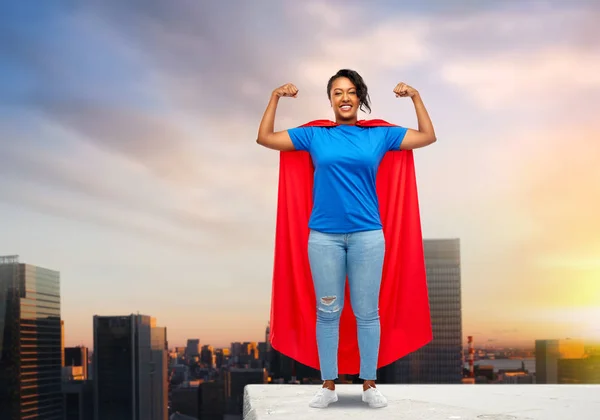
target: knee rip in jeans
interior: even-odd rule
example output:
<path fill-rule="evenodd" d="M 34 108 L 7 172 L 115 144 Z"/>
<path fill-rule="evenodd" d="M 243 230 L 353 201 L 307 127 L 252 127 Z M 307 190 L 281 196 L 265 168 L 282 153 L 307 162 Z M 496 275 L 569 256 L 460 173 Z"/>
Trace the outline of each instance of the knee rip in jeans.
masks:
<path fill-rule="evenodd" d="M 335 296 L 326 296 L 320 298 L 320 302 L 323 306 L 328 307 L 330 307 L 336 301 L 337 297 Z M 324 312 L 336 312 L 340 310 L 339 306 L 337 305 L 330 310 L 327 310 L 320 306 L 319 309 L 320 310 Z"/>

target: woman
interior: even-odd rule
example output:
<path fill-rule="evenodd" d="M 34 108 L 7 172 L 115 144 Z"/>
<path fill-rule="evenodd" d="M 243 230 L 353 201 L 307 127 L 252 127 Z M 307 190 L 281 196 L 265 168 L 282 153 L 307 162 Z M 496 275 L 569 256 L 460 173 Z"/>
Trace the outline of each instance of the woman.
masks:
<path fill-rule="evenodd" d="M 292 84 L 286 84 L 274 90 L 259 127 L 257 143 L 268 148 L 281 151 L 306 151 L 310 153 L 315 169 L 314 179 L 313 206 L 309 223 L 308 253 L 317 302 L 317 317 L 316 334 L 323 386 L 310 402 L 309 406 L 323 408 L 337 400 L 334 381 L 338 378 L 337 362 L 339 322 L 343 304 L 345 280 L 348 276 L 352 308 L 356 318 L 360 358 L 360 377 L 363 381 L 363 400 L 373 407 L 384 407 L 388 402 L 375 385 L 380 338 L 379 312 L 378 307 L 385 246 L 376 190 L 376 176 L 378 167 L 385 153 L 392 150 L 405 150 L 423 147 L 436 141 L 434 129 L 418 91 L 404 83 L 399 83 L 393 90 L 397 97 L 411 97 L 417 113 L 418 130 L 395 126 L 386 126 L 366 128 L 358 125 L 358 109 L 371 111 L 368 90 L 361 76 L 353 70 L 343 69 L 331 77 L 327 85 L 327 92 L 337 125 L 333 127 L 304 126 L 274 133 L 274 120 L 279 97 L 297 97 L 298 89 Z"/>

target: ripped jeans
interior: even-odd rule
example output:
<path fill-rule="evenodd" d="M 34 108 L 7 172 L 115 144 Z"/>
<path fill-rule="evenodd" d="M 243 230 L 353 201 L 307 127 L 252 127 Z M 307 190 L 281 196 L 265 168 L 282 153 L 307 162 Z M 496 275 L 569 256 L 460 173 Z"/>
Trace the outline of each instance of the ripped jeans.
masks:
<path fill-rule="evenodd" d="M 317 316 L 316 335 L 322 380 L 333 380 L 338 378 L 338 350 L 340 317 L 344 303 L 345 281 L 347 275 L 350 291 L 351 304 L 357 323 L 357 333 L 360 356 L 360 380 L 375 380 L 377 367 L 380 340 L 379 303 L 379 295 L 385 249 L 385 241 L 382 229 L 344 234 L 331 234 L 311 230 L 309 235 L 308 250 L 309 260 L 316 294 Z"/>

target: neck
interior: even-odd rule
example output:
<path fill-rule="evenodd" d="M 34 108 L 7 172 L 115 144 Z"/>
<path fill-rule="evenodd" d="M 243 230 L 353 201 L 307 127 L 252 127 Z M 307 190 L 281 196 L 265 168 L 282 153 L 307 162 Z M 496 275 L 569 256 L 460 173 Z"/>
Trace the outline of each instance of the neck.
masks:
<path fill-rule="evenodd" d="M 357 122 L 357 117 L 355 117 L 351 119 L 344 119 L 336 118 L 336 123 L 342 125 L 355 125 Z"/>

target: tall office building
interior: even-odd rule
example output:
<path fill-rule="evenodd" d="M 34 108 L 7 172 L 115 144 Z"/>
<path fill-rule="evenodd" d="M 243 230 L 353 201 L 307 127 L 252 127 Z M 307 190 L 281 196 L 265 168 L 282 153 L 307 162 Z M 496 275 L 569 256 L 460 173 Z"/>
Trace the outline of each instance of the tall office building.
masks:
<path fill-rule="evenodd" d="M 380 383 L 430 383 L 457 384 L 462 382 L 462 327 L 460 243 L 459 239 L 425 239 L 424 244 L 424 250 L 433 336 L 433 340 L 429 344 L 386 367 L 380 369 Z"/>
<path fill-rule="evenodd" d="M 156 320 L 151 317 L 151 349 L 152 353 L 151 372 L 151 390 L 153 408 L 151 414 L 151 419 L 162 420 L 166 420 L 168 416 L 169 380 L 168 375 L 169 365 L 169 356 L 166 327 L 160 327 L 156 326 Z"/>
<path fill-rule="evenodd" d="M 272 348 L 271 346 L 270 337 L 270 321 L 269 321 L 266 328 L 265 333 L 266 352 L 270 352 Z"/>
<path fill-rule="evenodd" d="M 94 386 L 94 420 L 167 420 L 167 399 L 168 395 L 166 329 L 156 327 L 155 319 L 148 316 L 131 314 L 127 316 L 94 316 L 94 345 L 93 364 Z"/>
<path fill-rule="evenodd" d="M 188 339 L 187 341 L 186 352 L 186 357 L 189 361 L 190 360 L 196 357 L 199 357 L 200 353 L 200 340 L 198 339 Z"/>
<path fill-rule="evenodd" d="M 62 387 L 64 399 L 65 420 L 92 420 L 94 415 L 93 410 L 93 381 L 89 379 L 88 372 L 88 363 L 87 356 L 88 352 L 86 347 L 71 347 L 65 349 L 65 365 L 63 368 L 63 382 Z"/>
<path fill-rule="evenodd" d="M 224 386 L 226 401 L 226 414 L 235 415 L 239 416 L 243 413 L 244 391 L 245 386 L 251 384 L 264 384 L 268 383 L 268 372 L 263 368 L 231 368 L 224 372 Z"/>
<path fill-rule="evenodd" d="M 535 340 L 536 384 L 558 384 L 560 375 L 559 368 L 559 360 L 583 359 L 585 353 L 583 340 L 577 339 L 559 339 L 555 340 Z"/>
<path fill-rule="evenodd" d="M 63 420 L 63 399 L 61 386 L 62 362 L 61 337 L 60 284 L 59 272 L 27 264 L 20 263 L 17 256 L 0 257 L 0 419 L 20 420 L 29 419 Z"/>
<path fill-rule="evenodd" d="M 64 321 L 62 320 L 60 321 L 61 329 L 61 366 L 64 367 L 65 365 L 65 356 L 64 352 L 65 346 L 65 340 L 64 325 Z"/>
<path fill-rule="evenodd" d="M 204 366 L 210 368 L 214 368 L 215 366 L 215 351 L 213 346 L 209 345 L 205 345 L 201 347 L 200 356 L 200 363 Z"/>
<path fill-rule="evenodd" d="M 83 380 L 88 380 L 88 366 L 89 368 L 88 359 L 88 348 L 84 346 L 78 346 L 76 347 L 68 347 L 64 349 L 64 367 L 81 367 L 81 375 Z"/>

